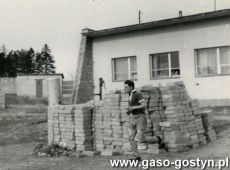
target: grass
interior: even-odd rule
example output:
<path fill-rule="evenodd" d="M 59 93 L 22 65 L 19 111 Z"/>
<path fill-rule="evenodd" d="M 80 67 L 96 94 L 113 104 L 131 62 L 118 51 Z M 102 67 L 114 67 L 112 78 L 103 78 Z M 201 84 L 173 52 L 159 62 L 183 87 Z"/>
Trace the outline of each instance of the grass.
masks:
<path fill-rule="evenodd" d="M 15 144 L 22 144 L 34 142 L 45 143 L 47 143 L 47 124 L 46 120 L 42 119 L 44 120 L 37 119 L 39 120 L 34 119 L 34 120 L 23 118 L 25 119 L 17 120 L 1 120 L 0 123 L 0 146 Z"/>

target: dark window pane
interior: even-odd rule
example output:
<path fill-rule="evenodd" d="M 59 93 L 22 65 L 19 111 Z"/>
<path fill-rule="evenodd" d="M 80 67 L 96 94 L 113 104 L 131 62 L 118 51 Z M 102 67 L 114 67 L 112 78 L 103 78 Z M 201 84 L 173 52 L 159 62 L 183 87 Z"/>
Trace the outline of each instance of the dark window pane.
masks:
<path fill-rule="evenodd" d="M 161 54 L 154 54 L 152 58 L 152 66 L 153 70 L 156 69 L 168 69 L 168 55 L 167 53 L 163 53 Z"/>
<path fill-rule="evenodd" d="M 171 68 L 179 68 L 179 53 L 177 52 L 172 52 L 171 55 Z"/>
<path fill-rule="evenodd" d="M 176 77 L 180 75 L 180 69 L 172 69 L 171 71 L 171 75 L 172 77 Z"/>
<path fill-rule="evenodd" d="M 114 79 L 117 80 L 123 80 L 128 79 L 128 58 L 116 58 L 118 59 L 114 59 Z"/>
<path fill-rule="evenodd" d="M 169 67 L 168 62 L 168 53 L 163 53 L 159 55 L 158 69 L 167 69 Z"/>
<path fill-rule="evenodd" d="M 168 77 L 169 75 L 169 70 L 155 70 L 151 73 L 153 74 L 153 78 L 159 78 Z"/>

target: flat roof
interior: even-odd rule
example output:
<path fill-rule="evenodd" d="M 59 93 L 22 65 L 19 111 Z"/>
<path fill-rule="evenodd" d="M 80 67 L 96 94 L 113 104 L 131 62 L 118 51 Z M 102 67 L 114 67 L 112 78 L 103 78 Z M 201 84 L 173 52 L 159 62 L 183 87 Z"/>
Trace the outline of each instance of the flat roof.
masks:
<path fill-rule="evenodd" d="M 169 26 L 181 24 L 188 23 L 196 22 L 205 20 L 216 19 L 220 18 L 229 17 L 230 15 L 230 9 L 223 9 L 225 10 L 220 10 L 211 12 L 201 13 L 193 15 L 183 16 L 162 20 L 161 20 L 150 22 L 125 26 L 113 28 L 100 30 L 83 29 L 82 32 L 83 35 L 87 35 L 89 37 L 97 37 L 110 35 L 124 33 L 141 30 L 151 29 L 156 28 Z"/>
<path fill-rule="evenodd" d="M 19 74 L 21 73 L 17 74 L 17 76 L 62 76 L 63 79 L 64 77 L 65 76 L 61 73 L 53 74 Z"/>

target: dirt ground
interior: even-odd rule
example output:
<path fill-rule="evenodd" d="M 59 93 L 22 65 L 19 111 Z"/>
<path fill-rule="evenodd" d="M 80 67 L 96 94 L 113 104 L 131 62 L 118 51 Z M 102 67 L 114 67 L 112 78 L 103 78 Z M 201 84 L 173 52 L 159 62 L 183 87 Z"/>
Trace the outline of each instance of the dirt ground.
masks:
<path fill-rule="evenodd" d="M 39 157 L 32 155 L 34 148 L 39 144 L 47 144 L 47 131 L 46 112 L 46 108 L 36 107 L 23 107 L 21 108 L 11 108 L 6 111 L 0 110 L 0 170 L 76 170 L 85 169 L 83 170 L 93 169 L 97 170 L 106 169 L 142 169 L 140 168 L 112 168 L 110 164 L 110 159 L 127 159 L 131 156 L 108 156 L 82 157 L 80 158 L 73 155 L 70 157 Z M 230 116 L 224 115 L 226 116 L 218 116 L 218 120 L 215 121 L 216 127 L 218 134 L 218 140 L 188 152 L 180 153 L 167 153 L 159 155 L 145 154 L 143 155 L 143 159 L 167 159 L 171 160 L 182 159 L 195 159 L 199 157 L 201 159 L 214 159 L 216 160 L 225 158 L 230 156 Z M 176 169 L 173 167 L 168 168 L 151 168 L 157 170 L 172 169 Z M 182 169 L 192 170 L 199 169 L 201 168 L 184 168 Z M 221 170 L 226 170 L 230 168 L 224 168 Z M 206 169 L 212 169 L 211 167 Z"/>

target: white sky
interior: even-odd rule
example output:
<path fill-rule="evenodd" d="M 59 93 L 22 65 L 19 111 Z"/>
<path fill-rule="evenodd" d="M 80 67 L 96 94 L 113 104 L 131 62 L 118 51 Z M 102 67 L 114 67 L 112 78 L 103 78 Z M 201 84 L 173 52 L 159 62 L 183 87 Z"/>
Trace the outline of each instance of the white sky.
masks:
<path fill-rule="evenodd" d="M 0 45 L 5 44 L 8 50 L 27 49 L 31 47 L 36 51 L 40 51 L 45 43 L 49 45 L 56 60 L 57 72 L 64 73 L 65 78 L 68 79 L 75 74 L 77 60 L 79 48 L 81 29 L 86 28 L 96 29 L 94 30 L 123 26 L 138 23 L 138 10 L 141 10 L 142 14 L 142 22 L 146 22 L 175 17 L 179 16 L 177 11 L 182 10 L 184 15 L 188 15 L 205 12 L 212 11 L 214 10 L 214 0 L 0 0 Z M 230 8 L 230 0 L 216 0 L 217 10 Z"/>

